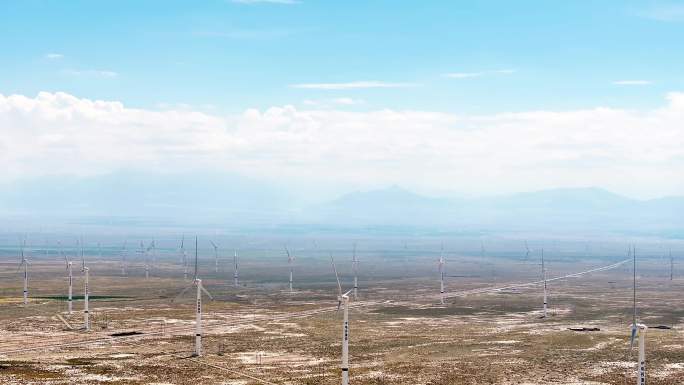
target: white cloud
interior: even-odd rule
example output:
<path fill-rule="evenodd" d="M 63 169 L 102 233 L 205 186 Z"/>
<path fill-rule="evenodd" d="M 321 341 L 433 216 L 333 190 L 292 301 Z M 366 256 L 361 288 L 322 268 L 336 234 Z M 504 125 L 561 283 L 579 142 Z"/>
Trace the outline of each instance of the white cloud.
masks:
<path fill-rule="evenodd" d="M 218 116 L 192 109 L 150 110 L 130 108 L 119 102 L 90 100 L 63 93 L 43 93 L 33 97 L 20 95 L 0 96 L 0 167 L 5 181 L 22 177 L 40 177 L 46 175 L 93 175 L 123 169 L 161 172 L 217 168 L 285 183 L 324 183 L 341 187 L 398 184 L 423 191 L 452 190 L 467 193 L 499 193 L 555 187 L 599 186 L 632 195 L 653 196 L 684 192 L 684 93 L 670 93 L 663 107 L 643 111 L 603 108 L 563 111 L 540 111 L 470 116 L 462 116 L 438 112 L 405 110 L 343 111 L 331 108 L 299 109 L 292 106 L 274 107 L 263 110 L 250 109 L 234 116 Z"/>
<path fill-rule="evenodd" d="M 457 72 L 453 73 L 448 73 L 443 75 L 446 77 L 459 79 L 470 78 L 479 77 L 483 75 L 485 73 L 481 72 Z"/>
<path fill-rule="evenodd" d="M 358 89 L 381 88 L 397 88 L 414 87 L 418 84 L 410 83 L 397 83 L 377 81 L 352 81 L 354 82 L 336 83 L 310 83 L 294 84 L 290 86 L 293 88 L 329 90 L 343 90 Z"/>
<path fill-rule="evenodd" d="M 364 100 L 360 99 L 356 99 L 347 97 L 339 97 L 341 98 L 336 98 L 332 100 L 334 104 L 345 105 L 352 105 L 363 104 Z"/>
<path fill-rule="evenodd" d="M 58 60 L 64 58 L 64 56 L 63 54 L 55 53 L 48 53 L 44 55 L 45 58 L 49 60 Z"/>
<path fill-rule="evenodd" d="M 63 73 L 72 76 L 98 77 L 105 78 L 113 78 L 118 76 L 118 73 L 110 70 L 64 70 Z"/>
<path fill-rule="evenodd" d="M 619 80 L 612 83 L 615 85 L 634 85 L 638 86 L 647 85 L 651 85 L 652 83 L 651 81 L 645 80 Z"/>

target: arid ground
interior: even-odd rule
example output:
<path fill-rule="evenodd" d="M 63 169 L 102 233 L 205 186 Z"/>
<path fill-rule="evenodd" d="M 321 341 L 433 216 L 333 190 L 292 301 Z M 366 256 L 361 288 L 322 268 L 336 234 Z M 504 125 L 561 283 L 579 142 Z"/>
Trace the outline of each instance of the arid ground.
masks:
<path fill-rule="evenodd" d="M 342 313 L 337 311 L 337 288 L 327 252 L 300 253 L 294 263 L 294 293 L 287 291 L 288 262 L 281 251 L 262 252 L 255 249 L 241 255 L 240 288 L 232 285 L 232 251 L 221 251 L 219 273 L 214 272 L 213 254 L 204 250 L 198 272 L 214 300 L 204 297 L 204 356 L 192 357 L 195 313 L 194 289 L 177 296 L 192 281 L 184 281 L 179 259 L 170 251 L 153 264 L 150 279 L 145 279 L 140 259 L 128 259 L 126 276 L 122 275 L 118 257 L 86 256 L 91 273 L 92 332 L 83 331 L 83 284 L 79 259 L 75 259 L 74 313 L 66 314 L 66 271 L 58 256 L 33 258 L 30 267 L 30 304 L 21 305 L 22 276 L 14 257 L 4 257 L 0 272 L 0 384 L 340 384 Z M 629 350 L 629 336 L 632 319 L 632 273 L 630 261 L 612 269 L 549 282 L 549 318 L 541 319 L 542 285 L 532 285 L 496 291 L 482 289 L 536 281 L 541 277 L 537 250 L 527 257 L 513 253 L 500 257 L 447 252 L 447 304 L 439 305 L 438 251 L 375 252 L 359 256 L 359 297 L 350 303 L 350 371 L 352 384 L 592 384 L 635 384 L 636 349 Z M 650 327 L 646 335 L 649 385 L 684 384 L 684 337 L 681 333 L 684 314 L 684 277 L 669 278 L 669 264 L 661 256 L 639 258 L 638 303 L 639 319 Z M 627 258 L 623 255 L 562 258 L 547 256 L 549 278 L 609 265 Z M 335 252 L 344 290 L 352 287 L 351 252 Z M 569 328 L 596 328 L 583 331 Z"/>

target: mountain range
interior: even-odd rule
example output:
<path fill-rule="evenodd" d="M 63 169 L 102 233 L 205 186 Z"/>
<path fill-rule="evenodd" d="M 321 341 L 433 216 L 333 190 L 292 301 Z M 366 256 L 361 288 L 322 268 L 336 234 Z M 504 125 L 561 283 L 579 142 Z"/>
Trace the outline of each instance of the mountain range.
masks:
<path fill-rule="evenodd" d="M 6 217 L 36 219 L 85 218 L 143 218 L 177 222 L 186 220 L 195 223 L 209 222 L 233 227 L 248 226 L 308 225 L 313 226 L 435 228 L 466 232 L 490 231 L 505 232 L 549 232 L 618 233 L 624 235 L 652 235 L 681 236 L 684 232 L 684 197 L 674 196 L 650 200 L 633 199 L 598 188 L 557 189 L 475 198 L 429 197 L 395 186 L 377 190 L 350 192 L 330 201 L 315 205 L 297 203 L 293 195 L 265 182 L 234 175 L 191 174 L 155 175 L 121 173 L 87 178 L 46 178 L 7 185 L 0 189 L 0 214 Z"/>

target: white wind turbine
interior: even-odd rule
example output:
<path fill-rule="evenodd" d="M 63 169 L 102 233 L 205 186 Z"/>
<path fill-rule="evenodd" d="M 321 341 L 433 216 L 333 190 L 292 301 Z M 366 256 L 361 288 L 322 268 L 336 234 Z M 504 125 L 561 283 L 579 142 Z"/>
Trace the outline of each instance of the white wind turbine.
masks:
<path fill-rule="evenodd" d="M 73 308 L 73 262 L 69 260 L 61 248 L 61 244 L 58 240 L 59 249 L 59 253 L 64 257 L 66 265 L 66 269 L 68 273 L 68 297 L 67 301 L 68 307 L 67 305 L 68 314 L 72 314 Z"/>
<path fill-rule="evenodd" d="M 153 268 L 156 266 L 157 260 L 156 241 L 153 237 L 151 244 L 152 252 L 152 257 L 151 268 Z"/>
<path fill-rule="evenodd" d="M 331 261 L 336 277 L 338 289 L 338 312 L 341 305 L 344 305 L 343 310 L 343 319 L 342 342 L 342 361 L 341 365 L 342 379 L 342 385 L 349 385 L 349 321 L 348 316 L 349 298 L 349 294 L 353 289 L 346 292 L 347 293 L 342 293 L 342 289 L 336 267 L 332 255 L 331 256 Z"/>
<path fill-rule="evenodd" d="M 357 300 L 358 284 L 358 266 L 359 262 L 357 258 L 356 249 L 356 243 L 354 243 L 353 249 L 352 270 L 353 268 L 354 277 L 354 281 L 353 294 L 354 300 Z"/>
<path fill-rule="evenodd" d="M 218 259 L 219 261 L 218 254 L 218 247 L 211 239 L 210 242 L 214 250 L 215 264 L 215 273 L 218 273 L 219 271 L 219 264 Z"/>
<path fill-rule="evenodd" d="M 198 357 L 202 355 L 202 293 L 205 293 L 210 299 L 214 299 L 209 292 L 202 286 L 202 280 L 198 278 L 198 256 L 197 237 L 195 243 L 195 270 L 193 284 L 185 288 L 181 292 L 176 298 L 178 298 L 185 294 L 193 285 L 196 286 L 196 302 L 195 341 L 195 349 L 193 356 Z"/>
<path fill-rule="evenodd" d="M 181 262 L 183 265 L 183 270 L 184 268 L 183 275 L 183 279 L 187 281 L 188 276 L 187 255 L 184 246 L 184 236 L 183 234 L 180 247 L 181 255 Z"/>
<path fill-rule="evenodd" d="M 87 332 L 91 330 L 89 315 L 89 268 L 86 266 L 84 257 L 82 260 L 82 271 L 84 275 L 84 328 Z"/>
<path fill-rule="evenodd" d="M 236 288 L 239 287 L 238 270 L 238 255 L 237 250 L 238 249 L 234 250 L 234 276 L 233 274 L 234 281 L 234 285 Z"/>
<path fill-rule="evenodd" d="M 293 291 L 293 263 L 295 258 L 293 254 L 292 256 L 287 246 L 285 249 L 288 258 L 289 272 L 289 290 L 291 294 Z"/>
<path fill-rule="evenodd" d="M 153 239 L 147 249 L 147 251 L 148 271 L 151 272 L 156 262 L 156 254 L 157 256 L 156 247 L 156 241 Z M 149 261 L 149 254 L 151 250 L 152 255 L 151 264 Z"/>
<path fill-rule="evenodd" d="M 637 322 L 636 293 L 636 251 L 634 247 L 632 248 L 633 264 L 633 321 L 631 327 L 630 351 L 633 347 L 635 339 L 638 334 L 638 348 L 637 385 L 646 385 L 646 370 L 645 347 L 645 335 L 648 328 L 646 325 Z"/>
<path fill-rule="evenodd" d="M 547 309 L 548 305 L 547 296 L 547 273 L 545 268 L 544 255 L 544 251 L 542 247 L 541 252 L 541 265 L 543 281 L 543 313 L 542 318 L 546 318 L 547 316 Z"/>
<path fill-rule="evenodd" d="M 148 254 L 146 249 L 145 249 L 143 241 L 140 241 L 140 251 L 139 251 L 144 262 L 145 278 L 145 279 L 149 279 L 149 267 Z"/>
<path fill-rule="evenodd" d="M 633 348 L 635 338 L 638 333 L 639 341 L 638 372 L 637 381 L 637 385 L 641 384 L 645 384 L 646 379 L 645 368 L 645 332 L 647 328 L 645 325 L 637 323 L 636 294 L 636 256 L 635 247 L 632 250 L 633 264 L 633 321 L 631 327 L 630 349 Z"/>
<path fill-rule="evenodd" d="M 443 253 L 443 244 L 440 253 L 440 257 L 438 262 L 440 278 L 440 302 L 443 306 L 445 302 L 444 278 L 445 272 L 444 273 L 445 261 Z"/>
<path fill-rule="evenodd" d="M 403 259 L 404 265 L 404 277 L 407 278 L 408 278 L 408 249 L 407 242 L 408 241 L 404 240 L 404 261 Z"/>
<path fill-rule="evenodd" d="M 21 260 L 17 270 L 17 273 L 22 267 L 24 268 L 23 279 L 23 304 L 26 305 L 28 304 L 28 268 L 29 262 L 25 255 L 24 251 L 26 244 L 25 238 L 20 245 L 20 254 Z"/>
<path fill-rule="evenodd" d="M 120 264 L 121 272 L 122 276 L 126 276 L 126 264 L 127 246 L 127 242 L 125 239 L 121 255 L 121 259 Z"/>

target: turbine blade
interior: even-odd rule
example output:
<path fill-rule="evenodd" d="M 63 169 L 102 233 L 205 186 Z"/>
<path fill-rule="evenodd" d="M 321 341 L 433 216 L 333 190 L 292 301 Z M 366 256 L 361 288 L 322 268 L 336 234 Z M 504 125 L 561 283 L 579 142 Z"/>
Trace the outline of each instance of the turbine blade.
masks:
<path fill-rule="evenodd" d="M 335 275 L 337 281 L 338 289 L 338 293 L 341 297 L 342 293 L 342 291 L 340 282 L 338 274 L 334 260 L 332 254 L 330 256 L 333 269 L 334 269 Z"/>
<path fill-rule="evenodd" d="M 210 292 L 206 290 L 203 285 L 200 287 L 202 292 L 203 292 L 212 300 L 213 300 L 213 296 L 209 293 Z"/>
<path fill-rule="evenodd" d="M 194 275 L 194 279 L 197 279 L 198 267 L 198 239 L 196 235 L 195 250 L 195 264 Z"/>
<path fill-rule="evenodd" d="M 632 325 L 630 343 L 630 350 L 633 349 L 634 344 L 637 331 L 636 325 Z"/>
<path fill-rule="evenodd" d="M 182 297 L 193 285 L 191 284 L 182 290 L 177 296 L 173 298 L 171 302 L 175 302 L 178 298 Z"/>

